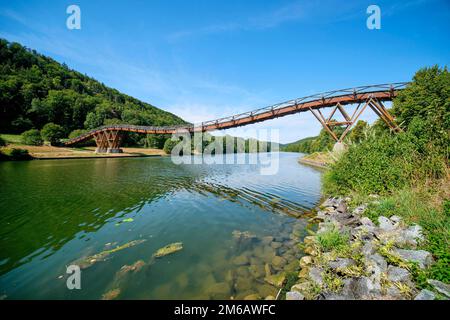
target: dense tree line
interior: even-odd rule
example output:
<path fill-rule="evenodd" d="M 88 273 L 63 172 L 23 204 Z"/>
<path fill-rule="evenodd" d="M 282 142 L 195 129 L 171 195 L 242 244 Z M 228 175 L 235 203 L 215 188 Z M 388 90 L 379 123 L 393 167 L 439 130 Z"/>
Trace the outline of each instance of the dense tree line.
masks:
<path fill-rule="evenodd" d="M 123 123 L 138 125 L 152 125 L 159 126 L 180 124 L 185 123 L 182 119 L 170 113 L 126 95 L 74 70 L 69 69 L 65 64 L 61 64 L 50 58 L 28 49 L 17 43 L 12 43 L 0 38 L 0 130 L 4 133 L 21 133 L 27 130 L 34 129 L 40 130 L 48 123 L 60 126 L 64 137 L 68 137 L 73 130 L 90 129 L 106 124 Z M 128 139 L 137 142 L 143 137 L 131 135 Z"/>
<path fill-rule="evenodd" d="M 328 151 L 332 150 L 334 145 L 336 142 L 326 130 L 322 129 L 317 137 L 308 137 L 292 143 L 281 146 L 281 151 L 289 152 L 312 153 L 317 152 Z M 361 141 L 366 134 L 367 129 L 368 131 L 368 126 L 367 122 L 360 120 L 356 124 L 350 131 L 344 140 L 347 143 L 357 143 Z M 339 138 L 345 129 L 345 128 L 341 126 L 335 126 L 332 130 Z"/>

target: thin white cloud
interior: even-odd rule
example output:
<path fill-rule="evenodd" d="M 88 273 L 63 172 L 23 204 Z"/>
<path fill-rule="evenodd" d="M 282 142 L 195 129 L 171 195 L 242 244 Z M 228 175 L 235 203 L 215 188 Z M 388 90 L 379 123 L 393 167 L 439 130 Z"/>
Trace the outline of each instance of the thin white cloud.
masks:
<path fill-rule="evenodd" d="M 202 36 L 220 33 L 243 30 L 264 29 L 273 28 L 284 23 L 300 19 L 305 16 L 305 6 L 304 2 L 295 2 L 283 6 L 269 12 L 249 17 L 241 21 L 227 22 L 210 25 L 196 29 L 188 30 L 184 30 L 172 33 L 166 38 L 171 42 L 173 42 L 185 38 L 195 36 Z"/>
<path fill-rule="evenodd" d="M 23 25 L 27 25 L 27 19 L 23 16 L 12 10 L 9 9 L 5 9 L 0 11 L 0 15 L 12 20 L 18 22 Z"/>

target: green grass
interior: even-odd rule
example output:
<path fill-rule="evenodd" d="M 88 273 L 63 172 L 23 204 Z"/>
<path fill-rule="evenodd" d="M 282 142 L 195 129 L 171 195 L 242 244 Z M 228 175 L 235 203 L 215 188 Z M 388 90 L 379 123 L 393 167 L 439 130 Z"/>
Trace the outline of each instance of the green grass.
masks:
<path fill-rule="evenodd" d="M 349 237 L 345 234 L 341 234 L 337 229 L 333 228 L 331 228 L 331 229 L 325 232 L 321 233 L 316 236 L 318 243 L 324 252 L 339 248 L 344 246 L 348 246 Z"/>
<path fill-rule="evenodd" d="M 17 134 L 0 134 L 0 137 L 4 139 L 7 143 L 12 144 L 19 144 L 17 145 L 23 144 L 22 142 L 21 135 Z"/>

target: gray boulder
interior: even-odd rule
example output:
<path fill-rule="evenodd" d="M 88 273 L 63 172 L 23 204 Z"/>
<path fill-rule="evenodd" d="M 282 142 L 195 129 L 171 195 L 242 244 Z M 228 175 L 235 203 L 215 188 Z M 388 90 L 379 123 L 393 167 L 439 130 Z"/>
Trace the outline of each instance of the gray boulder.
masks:
<path fill-rule="evenodd" d="M 361 249 L 361 253 L 365 256 L 367 257 L 372 255 L 374 254 L 376 250 L 375 247 L 372 242 L 366 242 Z"/>
<path fill-rule="evenodd" d="M 435 300 L 436 296 L 435 295 L 432 291 L 425 289 L 424 289 L 420 291 L 414 299 L 415 300 Z"/>
<path fill-rule="evenodd" d="M 305 298 L 303 294 L 297 291 L 290 291 L 286 293 L 286 300 L 304 300 Z"/>
<path fill-rule="evenodd" d="M 355 208 L 352 213 L 356 215 L 360 215 L 366 211 L 367 207 L 368 206 L 364 204 L 362 205 L 361 205 Z"/>
<path fill-rule="evenodd" d="M 322 203 L 321 207 L 333 207 L 335 208 L 339 206 L 339 205 L 343 200 L 340 198 L 330 197 Z"/>
<path fill-rule="evenodd" d="M 399 224 L 401 222 L 402 218 L 396 215 L 394 215 L 390 217 L 391 222 L 393 222 L 395 224 Z"/>
<path fill-rule="evenodd" d="M 427 282 L 435 288 L 435 290 L 444 295 L 448 298 L 450 298 L 450 285 L 444 283 L 440 281 L 431 279 L 428 279 Z"/>
<path fill-rule="evenodd" d="M 366 226 L 375 227 L 374 223 L 367 217 L 362 217 L 360 220 L 360 222 L 361 224 Z"/>
<path fill-rule="evenodd" d="M 390 265 L 388 268 L 387 272 L 387 276 L 390 281 L 407 283 L 411 282 L 411 275 L 409 271 L 403 268 L 401 268 Z"/>
<path fill-rule="evenodd" d="M 391 220 L 383 216 L 380 216 L 378 219 L 379 224 L 379 228 L 384 231 L 392 231 L 396 228 L 394 224 L 393 224 Z"/>
<path fill-rule="evenodd" d="M 343 213 L 347 212 L 347 206 L 345 202 L 346 201 L 341 201 L 336 208 L 336 211 L 339 213 Z"/>
<path fill-rule="evenodd" d="M 423 241 L 424 239 L 424 237 L 422 231 L 422 227 L 416 224 L 417 225 L 410 226 L 404 233 L 405 238 L 407 238 L 407 240 L 419 241 Z"/>
<path fill-rule="evenodd" d="M 374 281 L 367 277 L 362 277 L 352 280 L 349 284 L 347 290 L 351 290 L 356 299 L 372 299 L 381 296 L 381 283 Z"/>
<path fill-rule="evenodd" d="M 366 261 L 368 265 L 374 264 L 380 268 L 382 273 L 386 271 L 388 266 L 386 261 L 380 254 L 376 253 L 367 257 Z"/>
<path fill-rule="evenodd" d="M 323 271 L 321 268 L 316 267 L 312 267 L 309 271 L 309 275 L 310 279 L 318 285 L 318 286 L 322 286 L 323 284 L 323 279 L 322 275 Z"/>
<path fill-rule="evenodd" d="M 328 263 L 329 267 L 334 270 L 339 269 L 345 268 L 356 264 L 354 260 L 346 258 L 337 258 L 337 259 Z"/>
<path fill-rule="evenodd" d="M 387 298 L 390 300 L 392 299 L 397 300 L 404 300 L 406 299 L 404 295 L 402 295 L 402 294 L 398 288 L 394 286 L 389 286 L 386 291 Z"/>
<path fill-rule="evenodd" d="M 414 262 L 418 263 L 419 267 L 423 269 L 429 266 L 433 263 L 433 259 L 431 253 L 427 251 L 423 250 L 416 250 L 398 249 L 394 249 L 394 253 L 396 254 L 402 259 L 406 261 Z"/>

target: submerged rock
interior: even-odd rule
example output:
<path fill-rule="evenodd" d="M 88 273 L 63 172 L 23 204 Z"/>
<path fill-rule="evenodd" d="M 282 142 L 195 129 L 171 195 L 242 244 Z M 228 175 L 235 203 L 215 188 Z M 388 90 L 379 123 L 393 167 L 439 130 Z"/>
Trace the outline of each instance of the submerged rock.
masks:
<path fill-rule="evenodd" d="M 229 284 L 225 282 L 219 282 L 221 283 L 217 283 L 213 284 L 206 289 L 208 293 L 212 299 L 223 299 L 229 296 L 230 294 L 231 288 Z"/>
<path fill-rule="evenodd" d="M 145 263 L 143 260 L 139 260 L 134 263 L 135 264 L 129 265 L 125 265 L 121 267 L 121 269 L 117 272 L 115 277 L 117 281 L 124 277 L 127 274 L 131 272 L 137 272 L 141 270 L 145 265 Z"/>
<path fill-rule="evenodd" d="M 102 295 L 102 300 L 113 300 L 117 298 L 120 294 L 121 290 L 119 289 L 114 289 L 107 292 Z"/>
<path fill-rule="evenodd" d="M 183 245 L 182 242 L 175 242 L 177 243 L 172 243 L 163 247 L 159 249 L 154 253 L 152 257 L 156 258 L 160 258 L 165 256 L 179 251 L 183 249 Z"/>
<path fill-rule="evenodd" d="M 239 277 L 238 279 L 237 277 L 235 284 L 234 283 L 234 288 L 239 292 L 244 292 L 251 289 L 252 287 L 252 281 L 250 278 L 246 277 Z"/>
<path fill-rule="evenodd" d="M 264 279 L 266 282 L 277 287 L 281 287 L 283 284 L 286 278 L 286 276 L 284 272 L 282 272 L 277 274 L 266 276 Z"/>
<path fill-rule="evenodd" d="M 256 289 L 260 295 L 264 297 L 269 296 L 276 296 L 278 289 L 271 285 L 264 283 L 256 286 Z"/>
<path fill-rule="evenodd" d="M 249 268 L 250 273 L 251 273 L 254 278 L 260 278 L 264 276 L 265 274 L 264 266 L 261 264 L 251 264 Z"/>
<path fill-rule="evenodd" d="M 278 256 L 274 256 L 272 260 L 272 264 L 274 268 L 280 270 L 287 262 L 285 258 Z"/>
<path fill-rule="evenodd" d="M 293 272 L 298 270 L 299 268 L 299 261 L 297 260 L 292 260 L 292 261 L 288 263 L 288 264 L 284 266 L 284 270 L 287 272 Z"/>
<path fill-rule="evenodd" d="M 275 249 L 277 249 L 281 247 L 282 245 L 282 243 L 280 242 L 275 242 L 275 241 L 271 243 L 270 246 Z"/>
<path fill-rule="evenodd" d="M 263 244 L 268 245 L 274 240 L 274 237 L 272 236 L 266 236 L 262 238 L 261 241 Z"/>
<path fill-rule="evenodd" d="M 234 238 L 239 240 L 244 239 L 251 239 L 256 238 L 256 235 L 250 232 L 251 231 L 246 231 L 234 230 L 232 233 L 232 234 Z"/>
<path fill-rule="evenodd" d="M 236 265 L 240 266 L 244 265 L 248 265 L 249 263 L 249 259 L 244 255 L 240 255 L 238 256 L 233 259 L 233 263 Z"/>

